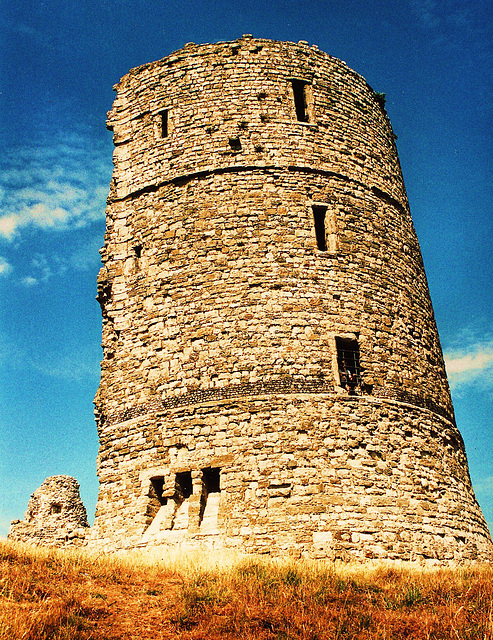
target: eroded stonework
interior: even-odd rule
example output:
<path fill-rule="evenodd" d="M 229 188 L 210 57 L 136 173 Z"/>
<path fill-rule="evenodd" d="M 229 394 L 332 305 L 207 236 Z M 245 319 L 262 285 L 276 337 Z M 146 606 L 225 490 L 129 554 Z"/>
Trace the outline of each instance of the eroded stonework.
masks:
<path fill-rule="evenodd" d="M 48 546 L 80 546 L 86 544 L 86 537 L 89 525 L 87 519 L 86 510 L 80 498 L 79 485 L 75 478 L 65 475 L 58 475 L 47 478 L 42 484 L 32 495 L 29 501 L 24 521 L 14 520 L 11 524 L 8 536 L 10 540 L 20 541 Z"/>
<path fill-rule="evenodd" d="M 381 558 L 455 560 L 490 558 L 491 539 L 471 486 L 463 442 L 456 424 L 421 256 L 408 205 L 393 134 L 381 97 L 344 63 L 304 43 L 274 42 L 245 36 L 237 41 L 186 47 L 157 62 L 133 69 L 119 83 L 107 126 L 114 131 L 114 170 L 107 210 L 107 228 L 97 289 L 103 316 L 103 358 L 100 388 L 95 401 L 100 443 L 98 466 L 100 489 L 92 542 L 105 550 L 163 544 L 224 546 L 252 552 L 343 559 Z"/>

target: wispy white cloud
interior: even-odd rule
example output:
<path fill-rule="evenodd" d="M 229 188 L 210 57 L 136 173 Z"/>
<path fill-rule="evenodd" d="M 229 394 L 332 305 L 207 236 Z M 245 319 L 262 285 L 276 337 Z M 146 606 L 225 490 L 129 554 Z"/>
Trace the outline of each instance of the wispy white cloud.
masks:
<path fill-rule="evenodd" d="M 0 256 L 0 277 L 8 275 L 12 270 L 12 267 L 10 263 L 4 257 Z"/>
<path fill-rule="evenodd" d="M 63 255 L 53 252 L 49 254 L 37 253 L 32 257 L 28 268 L 29 274 L 21 279 L 20 283 L 27 287 L 31 287 L 47 281 L 54 277 L 63 275 L 68 272 L 78 271 L 80 272 L 95 268 L 100 264 L 100 257 L 99 250 L 102 244 L 102 240 L 99 235 L 80 245 L 70 253 Z"/>
<path fill-rule="evenodd" d="M 29 269 L 31 273 L 20 280 L 21 284 L 27 287 L 32 287 L 48 280 L 54 275 L 63 273 L 66 269 L 61 263 L 60 259 L 56 254 L 50 255 L 50 261 L 45 255 L 38 253 L 31 258 Z"/>
<path fill-rule="evenodd" d="M 452 389 L 459 389 L 468 385 L 474 385 L 484 387 L 493 387 L 493 337 L 489 336 L 482 339 L 467 343 L 462 347 L 446 351 L 444 355 L 449 382 Z"/>
<path fill-rule="evenodd" d="M 431 42 L 440 47 L 444 47 L 451 53 L 463 52 L 465 47 L 468 52 L 474 51 L 486 65 L 491 58 L 491 48 L 485 43 L 489 43 L 488 23 L 485 19 L 481 3 L 467 3 L 462 0 L 409 0 L 410 9 L 416 18 L 417 24 L 427 35 Z M 461 55 L 461 65 L 468 59 Z"/>
<path fill-rule="evenodd" d="M 35 28 L 23 21 L 13 21 L 6 19 L 3 24 L 3 27 L 6 32 L 10 31 L 20 35 L 27 39 L 32 46 L 33 41 L 39 46 L 51 49 L 55 46 L 52 37 L 46 32 Z"/>
<path fill-rule="evenodd" d="M 90 357 L 88 354 L 76 354 L 78 355 L 63 356 L 57 359 L 53 359 L 42 362 L 33 360 L 32 365 L 33 369 L 49 377 L 64 380 L 78 381 L 89 378 L 97 379 L 100 375 L 100 363 L 98 359 Z"/>
<path fill-rule="evenodd" d="M 410 0 L 411 10 L 417 18 L 420 25 L 424 28 L 430 31 L 445 28 L 449 30 L 459 29 L 463 32 L 467 32 L 476 28 L 478 22 L 478 18 L 481 18 L 480 11 L 473 3 L 469 4 L 465 3 L 461 0 Z"/>
<path fill-rule="evenodd" d="M 96 266 L 100 265 L 101 259 L 99 251 L 103 242 L 103 238 L 98 235 L 79 247 L 70 255 L 68 260 L 71 268 L 72 268 L 78 271 L 86 271 Z"/>
<path fill-rule="evenodd" d="M 20 148 L 3 156 L 0 167 L 0 206 L 2 213 L 0 220 L 0 237 L 10 241 L 27 229 L 40 229 L 52 231 L 83 227 L 104 217 L 105 201 L 111 174 L 111 164 L 108 154 L 108 149 L 96 144 L 84 135 L 73 133 L 42 140 L 36 145 Z"/>
<path fill-rule="evenodd" d="M 20 282 L 23 286 L 30 287 L 37 285 L 40 281 L 38 279 L 34 277 L 29 275 L 22 278 Z"/>

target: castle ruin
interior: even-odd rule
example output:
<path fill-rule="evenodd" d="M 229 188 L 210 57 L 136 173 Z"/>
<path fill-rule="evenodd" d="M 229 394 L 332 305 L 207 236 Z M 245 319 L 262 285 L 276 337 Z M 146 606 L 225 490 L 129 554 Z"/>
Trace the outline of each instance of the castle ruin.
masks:
<path fill-rule="evenodd" d="M 38 489 L 34 491 L 30 498 L 24 520 L 14 520 L 11 524 L 8 536 L 10 540 L 38 544 L 44 546 L 62 547 L 67 546 L 84 546 L 87 542 L 88 525 L 86 510 L 80 497 L 79 485 L 75 478 L 65 475 L 58 475 L 47 478 Z"/>
<path fill-rule="evenodd" d="M 226 547 L 248 552 L 335 559 L 482 560 L 491 558 L 492 542 L 471 485 L 463 442 L 456 424 L 420 250 L 411 219 L 393 134 L 382 97 L 344 63 L 307 44 L 255 39 L 247 35 L 233 42 L 187 46 L 162 60 L 133 69 L 116 86 L 117 95 L 107 123 L 114 134 L 114 169 L 107 209 L 107 227 L 97 290 L 103 317 L 103 352 L 101 383 L 95 400 L 100 446 L 98 465 L 100 490 L 91 543 L 107 550 L 162 545 Z"/>

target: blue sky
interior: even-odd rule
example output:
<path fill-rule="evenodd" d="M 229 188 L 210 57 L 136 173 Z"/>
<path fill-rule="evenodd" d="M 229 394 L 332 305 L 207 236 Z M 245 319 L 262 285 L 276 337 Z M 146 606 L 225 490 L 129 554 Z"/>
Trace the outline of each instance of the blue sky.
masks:
<path fill-rule="evenodd" d="M 105 200 L 111 174 L 112 140 L 103 123 L 114 98 L 112 86 L 133 66 L 161 58 L 189 42 L 201 43 L 235 39 L 245 33 L 264 38 L 308 42 L 341 59 L 366 78 L 374 90 L 387 94 L 387 109 L 394 128 L 410 204 L 423 255 L 452 390 L 458 425 L 465 440 L 474 491 L 493 530 L 493 295 L 492 130 L 493 6 L 489 0 L 238 0 L 234 1 L 80 0 L 3 0 L 0 42 L 0 474 L 0 535 L 6 535 L 10 519 L 22 518 L 30 495 L 47 476 L 61 473 L 76 476 L 92 523 L 97 496 L 96 457 L 98 444 L 92 402 L 99 380 L 101 317 L 95 298 L 100 248 L 103 244 Z"/>

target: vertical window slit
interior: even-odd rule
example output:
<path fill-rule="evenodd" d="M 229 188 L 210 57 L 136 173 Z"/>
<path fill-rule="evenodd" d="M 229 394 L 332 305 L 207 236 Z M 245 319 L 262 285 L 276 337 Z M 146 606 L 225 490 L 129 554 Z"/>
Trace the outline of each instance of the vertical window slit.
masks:
<path fill-rule="evenodd" d="M 164 110 L 160 112 L 160 116 L 161 136 L 162 138 L 166 138 L 168 135 L 168 114 L 169 114 L 168 110 Z"/>
<path fill-rule="evenodd" d="M 314 221 L 315 230 L 317 245 L 318 249 L 322 251 L 327 251 L 326 232 L 325 222 L 327 207 L 323 206 L 312 206 Z"/>
<path fill-rule="evenodd" d="M 202 470 L 205 487 L 208 494 L 213 493 L 220 493 L 220 468 L 207 468 Z"/>
<path fill-rule="evenodd" d="M 155 519 L 157 515 L 161 510 L 163 506 L 167 504 L 167 498 L 163 496 L 164 480 L 164 476 L 151 478 L 147 496 L 147 503 L 145 508 L 146 528 L 150 526 Z"/>
<path fill-rule="evenodd" d="M 167 498 L 163 496 L 164 476 L 159 477 L 151 478 L 151 496 L 157 498 L 161 506 L 167 504 Z"/>
<path fill-rule="evenodd" d="M 306 92 L 306 88 L 307 82 L 300 80 L 292 80 L 292 84 L 297 121 L 302 122 L 308 122 L 309 120 L 307 109 Z"/>
<path fill-rule="evenodd" d="M 203 488 L 200 507 L 199 518 L 199 526 L 204 527 L 209 529 L 209 533 L 216 529 L 219 505 L 220 493 L 220 468 L 206 468 L 202 470 Z"/>

